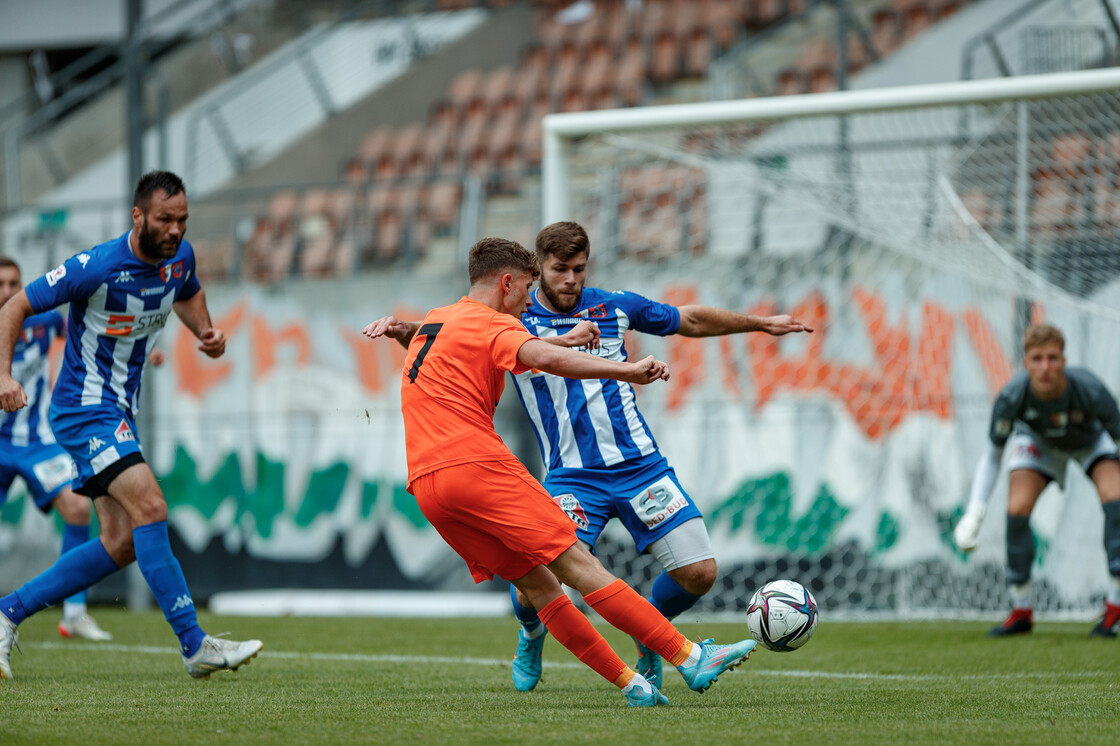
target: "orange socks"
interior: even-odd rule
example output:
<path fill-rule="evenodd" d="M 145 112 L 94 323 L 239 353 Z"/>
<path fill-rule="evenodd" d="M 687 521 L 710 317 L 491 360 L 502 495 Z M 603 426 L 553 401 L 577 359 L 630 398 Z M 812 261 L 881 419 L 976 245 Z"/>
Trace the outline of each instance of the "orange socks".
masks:
<path fill-rule="evenodd" d="M 618 579 L 610 584 L 584 596 L 584 600 L 611 625 L 635 638 L 677 666 L 684 662 L 692 650 L 693 644 L 647 601 L 622 580 Z"/>
<path fill-rule="evenodd" d="M 630 682 L 635 673 L 618 656 L 582 613 L 574 605 L 564 593 L 538 611 L 538 616 L 552 635 L 581 661 L 608 681 L 621 688 Z"/>

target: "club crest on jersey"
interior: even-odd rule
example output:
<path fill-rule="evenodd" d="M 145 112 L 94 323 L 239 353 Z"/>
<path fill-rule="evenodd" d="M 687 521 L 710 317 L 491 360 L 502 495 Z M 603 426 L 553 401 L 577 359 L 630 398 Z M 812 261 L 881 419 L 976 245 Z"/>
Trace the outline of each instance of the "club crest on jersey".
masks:
<path fill-rule="evenodd" d="M 573 494 L 570 493 L 557 496 L 553 496 L 553 499 L 569 518 L 572 522 L 576 524 L 577 528 L 586 530 L 589 525 L 585 512 L 578 500 Z"/>
<path fill-rule="evenodd" d="M 181 279 L 183 275 L 183 261 L 177 261 L 172 264 L 161 267 L 160 272 L 161 279 L 166 283 L 172 278 L 177 279 Z"/>
<path fill-rule="evenodd" d="M 126 421 L 122 420 L 117 428 L 115 432 L 115 437 L 118 442 L 132 441 L 135 439 L 133 434 Z"/>
<path fill-rule="evenodd" d="M 58 283 L 66 274 L 66 269 L 65 265 L 59 265 L 58 267 L 48 272 L 45 276 L 48 286 L 52 287 Z"/>

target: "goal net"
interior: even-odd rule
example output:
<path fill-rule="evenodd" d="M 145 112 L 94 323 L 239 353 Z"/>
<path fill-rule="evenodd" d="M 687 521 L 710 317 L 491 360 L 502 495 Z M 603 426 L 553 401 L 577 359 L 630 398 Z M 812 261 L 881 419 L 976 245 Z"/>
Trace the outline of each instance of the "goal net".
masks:
<path fill-rule="evenodd" d="M 811 588 L 826 611 L 903 617 L 998 615 L 1010 607 L 1004 579 L 1006 470 L 996 484 L 977 550 L 967 557 L 956 550 L 951 537 L 986 439 L 993 397 L 1021 365 L 1021 333 L 1031 321 L 1047 320 L 1065 331 L 1068 365 L 1089 367 L 1120 395 L 1120 251 L 1120 70 L 1106 70 L 900 88 L 550 116 L 545 121 L 544 223 L 568 218 L 584 224 L 592 238 L 592 284 L 610 289 L 628 289 L 675 304 L 700 303 L 763 314 L 790 313 L 816 327 L 813 334 L 774 338 L 759 334 L 707 339 L 634 337 L 629 351 L 662 355 L 671 363 L 672 381 L 640 391 L 642 412 L 684 485 L 704 511 L 721 570 L 717 586 L 697 607 L 701 613 L 742 612 L 753 589 L 773 578 L 792 577 Z M 1098 611 L 1108 585 L 1101 510 L 1093 484 L 1071 467 L 1064 490 L 1048 486 L 1031 519 L 1037 547 L 1032 579 L 1037 613 L 1086 619 Z M 605 535 L 597 551 L 613 569 L 649 582 L 659 569 L 615 527 Z"/>

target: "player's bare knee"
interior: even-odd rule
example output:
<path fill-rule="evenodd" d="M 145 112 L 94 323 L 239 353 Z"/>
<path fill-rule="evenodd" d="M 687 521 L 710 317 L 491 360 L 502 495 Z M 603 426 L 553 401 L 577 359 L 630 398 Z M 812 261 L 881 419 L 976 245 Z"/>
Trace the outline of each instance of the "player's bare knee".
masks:
<path fill-rule="evenodd" d="M 132 512 L 134 522 L 139 526 L 167 520 L 167 505 L 161 492 L 157 491 L 145 494 L 140 500 L 136 501 L 135 506 Z"/>
<path fill-rule="evenodd" d="M 713 586 L 718 575 L 717 565 L 714 560 L 707 559 L 677 568 L 669 572 L 670 577 L 684 590 L 694 595 L 700 596 L 708 592 Z"/>

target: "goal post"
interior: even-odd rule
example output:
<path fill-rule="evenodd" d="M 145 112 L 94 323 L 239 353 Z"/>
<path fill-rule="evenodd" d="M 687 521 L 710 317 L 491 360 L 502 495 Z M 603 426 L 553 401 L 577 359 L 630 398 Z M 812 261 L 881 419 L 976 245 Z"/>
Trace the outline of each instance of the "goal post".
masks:
<path fill-rule="evenodd" d="M 966 558 L 950 540 L 986 437 L 993 397 L 1019 366 L 1021 331 L 1042 318 L 1065 331 L 1068 364 L 1088 367 L 1120 396 L 1120 251 L 1120 68 L 775 98 L 548 115 L 543 122 L 542 211 L 544 223 L 573 219 L 589 229 L 593 285 L 630 290 L 676 304 L 701 303 L 760 313 L 792 313 L 816 328 L 812 335 L 699 339 L 636 337 L 627 346 L 668 358 L 674 376 L 667 385 L 642 388 L 642 412 L 684 485 L 705 512 L 721 571 L 717 587 L 700 603 L 700 612 L 742 611 L 751 592 L 765 581 L 787 576 L 809 586 L 825 611 L 919 617 L 1003 613 L 1009 602 L 1003 580 L 1006 474 L 997 482 L 977 550 Z M 1100 507 L 1091 482 L 1072 468 L 1064 491 L 1048 487 L 1031 518 L 1037 546 L 1033 575 L 1039 614 L 1085 617 L 1097 610 L 1108 584 Z M 617 526 L 606 533 L 598 552 L 615 570 L 653 577 L 658 570 L 649 557 L 635 557 Z"/>

